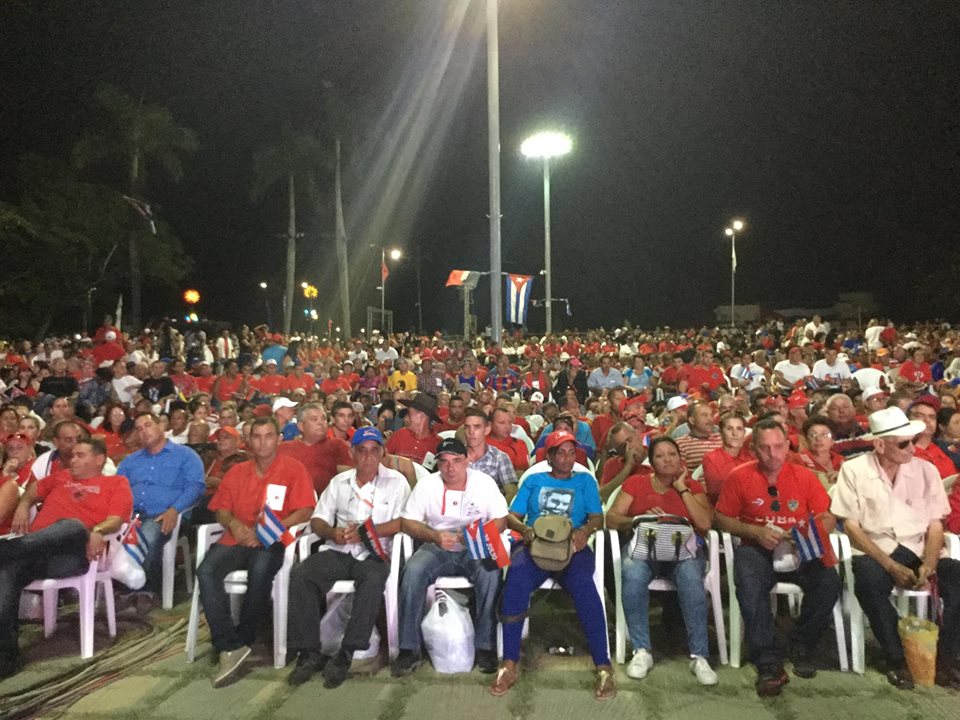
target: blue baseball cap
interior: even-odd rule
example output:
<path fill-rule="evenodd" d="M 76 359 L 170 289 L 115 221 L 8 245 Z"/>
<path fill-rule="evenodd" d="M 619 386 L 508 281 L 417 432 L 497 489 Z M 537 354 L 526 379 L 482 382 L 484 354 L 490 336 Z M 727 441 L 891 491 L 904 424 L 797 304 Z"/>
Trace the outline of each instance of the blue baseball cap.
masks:
<path fill-rule="evenodd" d="M 351 445 L 356 446 L 366 441 L 373 441 L 384 446 L 384 439 L 382 433 L 376 427 L 366 426 L 356 430 L 351 440 Z"/>

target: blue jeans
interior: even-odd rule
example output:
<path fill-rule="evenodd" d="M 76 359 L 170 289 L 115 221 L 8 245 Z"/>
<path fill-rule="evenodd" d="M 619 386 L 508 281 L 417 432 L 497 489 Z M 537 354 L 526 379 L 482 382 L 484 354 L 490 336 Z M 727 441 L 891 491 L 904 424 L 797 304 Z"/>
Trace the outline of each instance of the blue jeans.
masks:
<path fill-rule="evenodd" d="M 622 564 L 622 602 L 628 628 L 631 644 L 634 649 L 651 649 L 649 622 L 649 586 L 652 580 L 659 577 L 669 579 L 676 585 L 678 597 L 687 634 L 688 648 L 691 655 L 709 657 L 706 592 L 704 586 L 704 579 L 706 560 L 702 550 L 693 558 L 677 562 L 661 562 L 632 559 L 625 551 Z"/>
<path fill-rule="evenodd" d="M 791 643 L 808 649 L 815 647 L 822 634 L 830 626 L 833 608 L 841 592 L 841 581 L 838 573 L 832 568 L 827 568 L 818 560 L 804 561 L 796 571 L 780 574 L 773 570 L 772 553 L 758 546 L 742 545 L 735 549 L 735 572 L 736 592 L 742 615 L 752 661 L 758 666 L 783 663 L 784 652 L 777 639 L 774 615 L 771 611 L 770 592 L 777 581 L 798 584 L 803 592 L 800 615 L 791 632 Z"/>
<path fill-rule="evenodd" d="M 23 588 L 35 580 L 43 578 L 63 578 L 84 574 L 90 568 L 86 556 L 86 546 L 89 536 L 87 529 L 80 521 L 73 519 L 62 519 L 43 529 L 15 539 L 0 541 L 0 657 L 15 657 L 18 653 L 18 616 L 20 596 Z"/>
<path fill-rule="evenodd" d="M 546 580 L 552 577 L 571 595 L 579 621 L 586 637 L 593 661 L 598 666 L 610 665 L 607 641 L 607 628 L 601 600 L 593 576 L 596 561 L 592 550 L 586 547 L 574 554 L 569 565 L 562 572 L 552 573 L 541 569 L 532 560 L 528 548 L 524 546 L 513 554 L 504 592 L 501 612 L 503 623 L 503 656 L 505 660 L 519 661 L 522 635 L 523 620 L 529 610 L 531 594 Z"/>
<path fill-rule="evenodd" d="M 140 516 L 141 530 L 147 544 L 147 551 L 143 566 L 146 577 L 146 582 L 143 589 L 150 592 L 160 593 L 162 584 L 162 561 L 164 544 L 170 539 L 170 533 L 165 534 L 161 532 L 161 525 L 151 517 Z"/>
<path fill-rule="evenodd" d="M 427 589 L 440 576 L 465 576 L 474 586 L 476 609 L 474 616 L 475 632 L 475 648 L 479 650 L 495 650 L 495 628 L 496 600 L 500 585 L 500 570 L 470 558 L 466 550 L 455 552 L 445 551 L 434 543 L 424 543 L 416 551 L 404 568 L 399 591 L 399 649 L 419 652 L 422 644 L 422 637 L 420 628 L 423 617 Z"/>
<path fill-rule="evenodd" d="M 258 625 L 267 612 L 272 589 L 274 576 L 283 564 L 285 547 L 279 542 L 268 548 L 251 548 L 239 546 L 226 546 L 218 543 L 210 547 L 197 571 L 197 578 L 202 606 L 210 629 L 212 642 L 216 650 L 223 652 L 235 650 L 254 643 Z M 243 596 L 239 625 L 234 626 L 230 610 L 230 600 L 224 588 L 224 580 L 228 574 L 237 570 L 247 570 L 247 591 Z"/>

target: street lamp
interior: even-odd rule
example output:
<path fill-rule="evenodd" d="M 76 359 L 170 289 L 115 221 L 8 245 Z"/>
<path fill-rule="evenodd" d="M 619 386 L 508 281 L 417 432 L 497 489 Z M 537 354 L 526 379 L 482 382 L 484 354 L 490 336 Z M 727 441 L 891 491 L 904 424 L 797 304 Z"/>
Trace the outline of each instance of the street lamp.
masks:
<path fill-rule="evenodd" d="M 385 329 L 385 282 L 389 273 L 386 263 L 387 248 L 381 246 L 381 330 Z M 391 248 L 389 252 L 390 260 L 397 261 L 402 257 L 402 251 L 396 248 Z"/>
<path fill-rule="evenodd" d="M 523 155 L 529 158 L 543 159 L 544 215 L 544 264 L 545 286 L 546 330 L 547 335 L 552 334 L 552 283 L 551 260 L 550 207 L 550 158 L 568 154 L 572 147 L 572 141 L 570 137 L 562 133 L 554 132 L 540 132 L 526 139 L 522 144 L 520 149 Z"/>
<path fill-rule="evenodd" d="M 503 287 L 501 279 L 501 199 L 500 176 L 499 59 L 498 0 L 486 0 L 487 62 L 488 156 L 489 184 L 489 214 L 491 301 L 491 321 L 492 341 L 500 343 L 503 318 L 502 311 L 502 299 Z"/>
<path fill-rule="evenodd" d="M 260 281 L 259 286 L 264 292 L 264 298 L 266 310 L 266 320 L 268 327 L 272 325 L 269 298 L 267 291 L 268 287 L 268 283 L 265 281 Z"/>
<path fill-rule="evenodd" d="M 744 228 L 744 222 L 738 219 L 732 221 L 731 226 L 725 229 L 725 235 L 731 238 L 731 290 L 730 313 L 730 323 L 732 329 L 735 325 L 735 276 L 737 264 L 735 246 L 736 238 L 736 234 Z"/>

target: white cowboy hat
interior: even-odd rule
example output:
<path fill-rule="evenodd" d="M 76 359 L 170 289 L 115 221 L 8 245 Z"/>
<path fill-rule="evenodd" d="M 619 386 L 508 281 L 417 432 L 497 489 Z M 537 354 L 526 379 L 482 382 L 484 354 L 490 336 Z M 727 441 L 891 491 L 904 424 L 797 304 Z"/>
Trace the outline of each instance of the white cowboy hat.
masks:
<path fill-rule="evenodd" d="M 863 440 L 869 440 L 887 437 L 914 437 L 925 430 L 925 423 L 920 420 L 909 420 L 903 411 L 899 408 L 894 406 L 876 412 L 869 416 L 870 433 L 863 436 Z"/>

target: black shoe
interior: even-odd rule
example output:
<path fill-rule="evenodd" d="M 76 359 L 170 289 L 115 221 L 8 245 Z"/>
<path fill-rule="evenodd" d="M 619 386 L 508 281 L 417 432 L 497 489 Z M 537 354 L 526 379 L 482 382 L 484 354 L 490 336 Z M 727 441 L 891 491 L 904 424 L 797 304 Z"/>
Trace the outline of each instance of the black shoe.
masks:
<path fill-rule="evenodd" d="M 352 661 L 353 651 L 341 649 L 326 665 L 323 670 L 323 676 L 325 680 L 324 687 L 330 689 L 336 688 L 343 684 L 347 678 Z"/>
<path fill-rule="evenodd" d="M 783 686 L 789 683 L 789 679 L 781 664 L 770 664 L 758 667 L 758 677 L 755 685 L 758 696 L 763 697 L 772 697 L 780 694 Z"/>
<path fill-rule="evenodd" d="M 795 645 L 792 650 L 791 654 L 791 658 L 793 665 L 793 671 L 795 675 L 801 678 L 808 679 L 815 677 L 817 673 L 817 668 L 811 656 L 809 649 L 803 645 Z"/>
<path fill-rule="evenodd" d="M 484 674 L 493 674 L 498 670 L 499 664 L 496 652 L 491 650 L 476 650 L 475 662 L 479 671 Z"/>
<path fill-rule="evenodd" d="M 936 684 L 942 687 L 946 687 L 955 690 L 960 690 L 960 665 L 949 668 L 938 669 L 935 680 Z"/>
<path fill-rule="evenodd" d="M 400 650 L 398 656 L 391 666 L 391 675 L 394 677 L 402 677 L 408 675 L 413 672 L 422 664 L 423 660 L 418 652 L 410 650 Z"/>
<path fill-rule="evenodd" d="M 314 673 L 323 670 L 329 658 L 317 651 L 301 651 L 298 655 L 295 667 L 288 677 L 288 683 L 292 686 L 298 686 L 308 681 Z"/>
<path fill-rule="evenodd" d="M 907 666 L 904 664 L 896 668 L 888 671 L 886 675 L 888 682 L 898 689 L 907 690 L 912 690 L 914 687 L 914 681 L 911 672 Z"/>
<path fill-rule="evenodd" d="M 22 656 L 18 653 L 11 655 L 6 655 L 0 656 L 0 679 L 4 679 L 16 675 L 22 669 L 23 665 Z"/>

